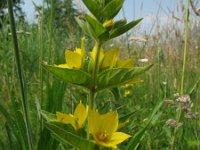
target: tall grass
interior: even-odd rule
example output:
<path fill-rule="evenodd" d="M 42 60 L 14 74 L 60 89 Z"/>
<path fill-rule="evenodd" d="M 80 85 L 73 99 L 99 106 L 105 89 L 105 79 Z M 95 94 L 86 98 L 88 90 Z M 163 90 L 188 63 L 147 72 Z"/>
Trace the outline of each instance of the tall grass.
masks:
<path fill-rule="evenodd" d="M 29 124 L 28 108 L 26 96 L 25 86 L 25 82 L 23 76 L 20 59 L 18 44 L 16 30 L 15 26 L 15 22 L 13 13 L 12 4 L 11 0 L 8 0 L 8 9 L 10 20 L 11 31 L 13 39 L 13 43 L 14 47 L 15 58 L 18 74 L 21 89 L 22 103 L 22 107 L 24 116 L 24 120 L 26 128 L 26 132 L 28 141 L 28 146 L 30 150 L 34 149 L 33 148 L 33 143 L 32 139 L 30 123 Z"/>
<path fill-rule="evenodd" d="M 175 100 L 174 93 L 189 94 L 192 102 L 192 111 L 200 113 L 199 104 L 200 93 L 199 89 L 200 59 L 200 43 L 199 45 L 200 33 L 199 28 L 196 29 L 191 26 L 186 27 L 188 35 L 183 38 L 183 29 L 175 26 L 180 22 L 174 19 L 174 23 L 169 20 L 170 26 L 159 26 L 159 21 L 153 25 L 151 33 L 144 34 L 144 38 L 148 39 L 146 43 L 129 43 L 129 48 L 130 52 L 127 52 L 127 37 L 120 39 L 120 42 L 111 40 L 108 44 L 104 45 L 106 50 L 110 46 L 109 44 L 114 43 L 125 50 L 121 53 L 121 57 L 129 57 L 133 56 L 137 59 L 144 58 L 148 58 L 149 63 L 154 63 L 154 67 L 149 71 L 138 78 L 143 79 L 144 83 L 138 83 L 128 89 L 133 93 L 125 97 L 124 94 L 125 89 L 121 88 L 116 91 L 115 100 L 111 97 L 109 92 L 103 96 L 99 93 L 97 97 L 100 101 L 96 104 L 103 110 L 112 109 L 116 109 L 123 115 L 134 112 L 131 118 L 132 121 L 127 125 L 129 129 L 123 129 L 133 135 L 148 123 L 149 112 L 154 109 L 158 101 L 169 100 Z M 32 132 L 34 149 L 42 150 L 45 149 L 69 149 L 72 147 L 64 147 L 52 138 L 41 122 L 40 110 L 43 109 L 53 113 L 57 111 L 66 112 L 73 112 L 73 108 L 71 104 L 76 104 L 80 99 L 85 100 L 87 96 L 81 91 L 84 89 L 77 89 L 81 92 L 78 93 L 76 88 L 63 82 L 56 78 L 52 77 L 48 78 L 48 74 L 44 72 L 41 66 L 43 62 L 51 61 L 51 63 L 59 64 L 64 62 L 64 49 L 69 48 L 73 49 L 80 45 L 81 34 L 72 35 L 65 33 L 61 34 L 54 28 L 53 21 L 53 12 L 56 6 L 49 10 L 52 14 L 48 24 L 43 21 L 44 10 L 42 11 L 41 24 L 29 24 L 16 22 L 16 29 L 20 30 L 24 28 L 24 33 L 18 34 L 18 41 L 20 50 L 20 56 L 21 66 L 25 75 L 27 100 L 29 111 L 28 111 Z M 16 74 L 16 68 L 10 40 L 12 36 L 8 35 L 9 31 L 5 25 L 0 34 L 1 41 L 0 46 L 0 66 L 2 69 L 0 76 L 0 119 L 2 120 L 0 126 L 2 130 L 0 134 L 0 149 L 29 149 L 28 139 L 26 133 L 26 126 L 24 120 L 22 111 L 21 98 L 19 90 L 20 85 L 17 81 Z M 137 149 L 144 149 L 148 150 L 155 149 L 181 149 L 196 150 L 200 149 L 200 120 L 199 116 L 188 119 L 184 118 L 184 125 L 178 128 L 166 125 L 166 120 L 173 118 L 174 120 L 177 114 L 175 105 L 171 105 L 166 103 L 159 112 L 148 130 L 144 133 L 145 137 L 140 142 Z M 91 49 L 91 43 L 87 36 L 86 39 L 88 53 Z M 141 66 L 145 64 L 136 60 L 136 65 Z M 112 106 L 107 108 L 107 99 Z M 183 49 L 188 50 L 186 55 L 183 51 Z M 172 147 L 172 139 L 174 139 L 174 143 Z M 30 35 L 25 33 L 30 31 Z M 185 14 L 184 10 L 180 13 Z M 44 9 L 44 0 L 42 9 Z M 156 28 L 156 32 L 152 31 Z M 174 130 L 178 131 L 174 134 Z M 182 135 L 179 131 L 182 130 Z M 123 143 L 121 148 L 123 150 Z M 180 20 L 184 19 L 180 17 Z"/>
<path fill-rule="evenodd" d="M 183 61 L 182 73 L 181 80 L 180 94 L 183 95 L 184 93 L 184 89 L 185 75 L 186 65 L 187 59 L 186 61 L 187 56 L 188 46 L 188 40 L 189 24 L 189 8 L 190 4 L 189 0 L 187 0 L 186 12 L 185 23 L 185 33 L 184 44 Z M 176 118 L 178 122 L 183 121 L 184 124 L 184 120 L 182 119 L 181 121 L 181 118 L 183 118 L 182 113 L 184 113 L 183 107 L 181 103 L 180 105 L 176 116 Z M 178 125 L 174 130 L 172 137 L 171 150 L 175 149 L 174 148 L 175 140 L 178 140 L 176 139 L 176 135 L 178 131 L 179 126 L 178 128 Z M 184 137 L 183 135 L 182 140 Z"/>

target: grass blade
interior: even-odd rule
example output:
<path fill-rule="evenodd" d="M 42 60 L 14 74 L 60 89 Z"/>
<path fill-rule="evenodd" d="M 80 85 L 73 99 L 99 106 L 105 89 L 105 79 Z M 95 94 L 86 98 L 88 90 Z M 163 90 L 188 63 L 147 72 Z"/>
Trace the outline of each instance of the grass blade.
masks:
<path fill-rule="evenodd" d="M 161 103 L 160 101 L 154 109 L 152 113 L 149 118 L 148 122 L 147 123 L 141 130 L 137 132 L 135 136 L 132 138 L 127 147 L 127 150 L 133 150 L 137 149 L 137 148 L 139 144 L 139 143 L 144 136 L 144 135 L 146 131 L 149 127 L 151 124 L 153 120 L 154 122 L 154 118 L 156 114 L 159 110 L 161 107 L 163 103 L 163 101 L 161 101 Z"/>
<path fill-rule="evenodd" d="M 22 105 L 24 114 L 24 118 L 26 127 L 26 132 L 29 145 L 29 149 L 32 150 L 33 150 L 33 145 L 31 131 L 31 127 L 30 127 L 28 115 L 27 102 L 25 88 L 24 79 L 22 75 L 22 71 L 20 61 L 20 59 L 18 45 L 16 31 L 14 18 L 12 5 L 12 1 L 10 0 L 8 0 L 8 9 L 9 15 L 11 26 L 12 37 L 13 39 L 14 49 L 16 62 L 20 84 L 22 99 Z"/>

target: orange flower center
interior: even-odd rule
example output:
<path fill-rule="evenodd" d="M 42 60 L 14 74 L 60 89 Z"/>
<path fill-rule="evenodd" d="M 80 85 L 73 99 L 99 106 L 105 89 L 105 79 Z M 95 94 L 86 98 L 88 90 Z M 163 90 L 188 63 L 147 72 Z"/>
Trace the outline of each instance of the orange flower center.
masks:
<path fill-rule="evenodd" d="M 98 141 L 104 142 L 108 142 L 109 140 L 110 135 L 109 135 L 107 131 L 100 131 L 96 133 L 96 137 Z"/>

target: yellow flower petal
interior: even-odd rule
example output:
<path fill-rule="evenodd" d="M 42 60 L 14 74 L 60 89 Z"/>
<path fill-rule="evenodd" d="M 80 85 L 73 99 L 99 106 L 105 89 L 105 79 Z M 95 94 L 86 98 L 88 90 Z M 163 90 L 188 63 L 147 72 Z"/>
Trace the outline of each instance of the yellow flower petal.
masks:
<path fill-rule="evenodd" d="M 81 57 L 82 55 L 82 49 L 78 48 L 77 47 L 73 53 L 78 53 Z"/>
<path fill-rule="evenodd" d="M 89 110 L 89 115 L 88 119 L 89 125 L 89 132 L 93 135 L 94 135 L 100 130 L 101 124 L 100 116 L 98 112 L 94 110 Z"/>
<path fill-rule="evenodd" d="M 124 96 L 125 97 L 126 97 L 132 93 L 130 92 L 132 91 L 129 90 L 125 91 Z"/>
<path fill-rule="evenodd" d="M 133 67 L 134 63 L 134 60 L 132 59 L 129 59 L 125 60 L 118 60 L 117 63 L 117 67 L 120 68 L 129 68 Z"/>
<path fill-rule="evenodd" d="M 60 65 L 55 65 L 56 67 L 63 68 L 71 68 L 67 65 L 69 64 L 58 64 Z"/>
<path fill-rule="evenodd" d="M 130 86 L 134 86 L 132 85 L 136 83 L 140 83 L 144 82 L 144 80 L 138 79 L 134 79 L 122 86 L 124 88 L 129 88 Z"/>
<path fill-rule="evenodd" d="M 74 115 L 69 114 L 65 114 L 58 112 L 56 112 L 56 114 L 57 120 L 58 120 L 66 124 L 71 124 L 76 130 L 77 126 L 75 120 L 73 116 Z"/>
<path fill-rule="evenodd" d="M 83 36 L 81 40 L 81 49 L 82 57 L 85 57 L 85 51 L 86 53 L 85 46 L 85 36 Z"/>
<path fill-rule="evenodd" d="M 80 102 L 77 106 L 74 113 L 74 117 L 77 121 L 78 125 L 78 128 L 82 128 L 85 121 L 87 117 L 88 113 L 87 107 L 86 109 L 85 107 L 82 103 L 80 100 Z"/>
<path fill-rule="evenodd" d="M 105 53 L 103 61 L 101 67 L 103 69 L 107 68 L 111 68 L 115 67 L 118 59 L 119 53 L 119 49 L 112 49 L 114 50 L 110 50 Z"/>
<path fill-rule="evenodd" d="M 109 147 L 112 148 L 117 149 L 117 145 L 115 145 L 109 142 L 104 142 L 98 141 L 97 143 L 105 147 Z"/>
<path fill-rule="evenodd" d="M 118 126 L 118 116 L 117 112 L 111 112 L 101 115 L 96 111 L 92 110 L 90 110 L 89 123 L 89 129 L 90 133 L 93 133 L 91 134 L 96 135 L 96 133 L 101 132 L 106 132 L 110 135 L 111 135 L 117 130 Z"/>
<path fill-rule="evenodd" d="M 121 132 L 115 132 L 112 136 L 109 142 L 109 146 L 110 145 L 112 146 L 117 145 L 121 143 L 127 139 L 131 137 L 131 136 L 125 133 Z"/>
<path fill-rule="evenodd" d="M 111 19 L 106 21 L 103 23 L 103 25 L 105 28 L 112 27 L 114 23 L 114 21 L 115 20 Z"/>
<path fill-rule="evenodd" d="M 57 120 L 61 121 L 64 120 L 64 119 L 66 116 L 67 115 L 60 112 L 56 112 L 56 114 Z"/>
<path fill-rule="evenodd" d="M 91 57 L 94 64 L 96 58 L 97 52 L 97 45 L 95 45 L 91 53 L 90 54 Z M 99 55 L 99 64 L 100 66 L 102 62 L 104 57 L 104 51 L 101 47 Z"/>
<path fill-rule="evenodd" d="M 80 54 L 76 52 L 73 52 L 69 50 L 66 50 L 65 54 L 66 60 L 66 62 L 70 69 L 71 68 L 75 68 L 73 67 L 77 68 L 81 68 L 82 63 L 82 59 Z"/>
<path fill-rule="evenodd" d="M 82 103 L 81 100 L 80 102 L 75 109 L 75 111 L 74 115 L 70 114 L 65 114 L 58 112 L 56 112 L 57 120 L 58 120 L 66 124 L 71 124 L 75 130 L 77 130 L 83 127 L 83 125 L 87 117 L 88 113 L 88 109 L 86 108 L 85 107 Z"/>
<path fill-rule="evenodd" d="M 89 119 L 88 117 L 89 125 L 89 131 L 92 135 L 96 142 L 101 145 L 107 147 L 117 148 L 117 145 L 125 140 L 130 137 L 130 135 L 120 132 L 116 132 L 116 131 L 118 127 L 118 113 L 116 112 L 111 112 L 101 115 L 96 111 L 90 110 L 89 111 Z"/>
<path fill-rule="evenodd" d="M 118 144 L 122 143 L 122 142 L 131 137 L 131 136 L 122 132 L 115 132 L 112 136 L 110 140 L 106 142 L 98 141 L 99 144 L 103 146 L 108 147 L 115 148 L 116 149 Z"/>
<path fill-rule="evenodd" d="M 118 126 L 118 113 L 116 112 L 109 112 L 105 114 L 100 116 L 101 124 L 103 123 L 102 127 L 101 125 L 99 130 L 102 131 L 106 131 L 109 133 L 107 134 L 112 134 L 117 130 Z"/>
<path fill-rule="evenodd" d="M 83 36 L 81 40 L 81 48 L 76 48 L 74 52 L 79 54 L 81 56 L 82 60 L 82 62 L 85 56 L 85 37 Z"/>

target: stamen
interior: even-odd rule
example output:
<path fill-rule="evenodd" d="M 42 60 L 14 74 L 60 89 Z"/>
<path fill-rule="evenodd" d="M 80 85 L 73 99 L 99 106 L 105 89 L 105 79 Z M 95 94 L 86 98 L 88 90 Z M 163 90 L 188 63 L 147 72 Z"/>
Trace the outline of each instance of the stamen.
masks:
<path fill-rule="evenodd" d="M 101 132 L 97 132 L 96 137 L 99 141 L 106 142 L 109 140 L 109 135 L 107 131 L 99 131 Z"/>

